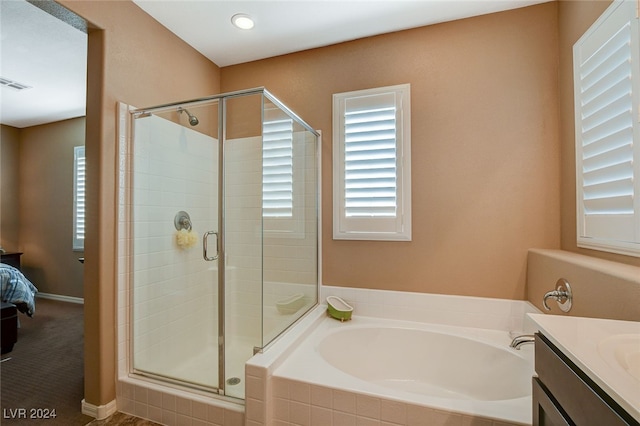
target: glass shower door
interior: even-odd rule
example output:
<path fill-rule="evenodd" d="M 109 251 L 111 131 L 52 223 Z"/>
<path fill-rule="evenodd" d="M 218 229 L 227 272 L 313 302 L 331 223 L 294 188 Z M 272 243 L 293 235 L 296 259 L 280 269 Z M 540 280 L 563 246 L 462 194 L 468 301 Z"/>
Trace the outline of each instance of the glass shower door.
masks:
<path fill-rule="evenodd" d="M 175 107 L 151 114 L 134 115 L 132 157 L 132 226 L 133 275 L 131 292 L 132 314 L 132 355 L 134 372 L 205 389 L 220 389 L 218 362 L 218 234 L 218 169 L 217 102 L 211 104 L 198 107 L 188 107 L 188 114 Z"/>

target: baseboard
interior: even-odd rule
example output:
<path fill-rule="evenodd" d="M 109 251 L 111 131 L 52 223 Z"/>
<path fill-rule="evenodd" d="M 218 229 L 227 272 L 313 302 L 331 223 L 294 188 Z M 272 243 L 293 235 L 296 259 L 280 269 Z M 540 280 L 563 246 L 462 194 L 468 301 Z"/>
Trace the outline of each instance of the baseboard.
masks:
<path fill-rule="evenodd" d="M 117 405 L 115 399 L 111 401 L 105 405 L 98 406 L 88 403 L 83 399 L 82 402 L 82 413 L 88 416 L 94 417 L 98 420 L 102 420 L 108 417 L 113 414 L 117 411 Z"/>
<path fill-rule="evenodd" d="M 67 302 L 72 303 L 80 304 L 84 304 L 84 300 L 83 298 L 61 295 L 38 292 L 35 296 L 41 298 Z"/>

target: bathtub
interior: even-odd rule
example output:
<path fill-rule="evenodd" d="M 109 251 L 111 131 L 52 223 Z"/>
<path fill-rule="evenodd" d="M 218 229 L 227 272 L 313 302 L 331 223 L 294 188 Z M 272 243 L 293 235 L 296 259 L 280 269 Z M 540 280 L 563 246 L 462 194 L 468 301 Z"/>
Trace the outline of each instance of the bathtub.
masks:
<path fill-rule="evenodd" d="M 508 347 L 513 336 L 507 331 L 475 328 L 358 316 L 354 315 L 353 320 L 343 323 L 324 316 L 306 337 L 273 373 L 274 379 L 292 384 L 299 383 L 346 394 L 360 395 L 377 400 L 403 404 L 404 410 L 429 409 L 475 419 L 485 419 L 514 424 L 531 424 L 531 379 L 533 375 L 533 345 L 523 345 L 519 351 Z"/>

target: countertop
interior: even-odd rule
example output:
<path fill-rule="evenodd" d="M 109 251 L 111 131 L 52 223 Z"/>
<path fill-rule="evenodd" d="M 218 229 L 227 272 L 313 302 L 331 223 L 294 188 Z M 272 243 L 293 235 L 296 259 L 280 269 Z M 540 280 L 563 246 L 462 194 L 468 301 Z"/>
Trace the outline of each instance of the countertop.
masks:
<path fill-rule="evenodd" d="M 540 314 L 528 314 L 543 334 L 580 368 L 615 401 L 633 417 L 640 422 L 640 322 Z"/>

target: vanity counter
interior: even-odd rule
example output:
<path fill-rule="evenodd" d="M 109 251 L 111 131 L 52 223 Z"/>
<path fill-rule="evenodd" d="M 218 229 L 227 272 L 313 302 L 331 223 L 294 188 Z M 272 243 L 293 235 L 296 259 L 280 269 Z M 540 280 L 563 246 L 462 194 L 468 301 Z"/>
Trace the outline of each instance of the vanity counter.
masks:
<path fill-rule="evenodd" d="M 556 346 L 592 380 L 636 420 L 640 422 L 640 322 L 538 314 L 528 314 L 544 336 Z"/>

